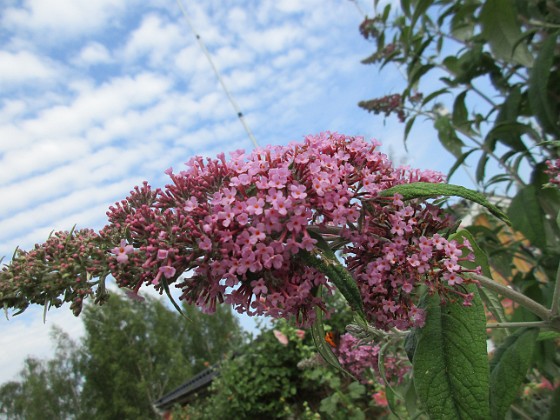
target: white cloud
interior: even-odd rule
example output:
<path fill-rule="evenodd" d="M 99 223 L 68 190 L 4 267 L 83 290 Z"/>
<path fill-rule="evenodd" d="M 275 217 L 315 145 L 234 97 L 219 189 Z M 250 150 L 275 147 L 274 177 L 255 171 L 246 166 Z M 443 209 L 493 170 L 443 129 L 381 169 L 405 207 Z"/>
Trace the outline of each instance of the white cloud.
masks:
<path fill-rule="evenodd" d="M 306 5 L 304 5 L 302 1 L 298 0 L 278 0 L 275 5 L 278 10 L 284 12 L 291 13 L 304 11 L 306 9 Z"/>
<path fill-rule="evenodd" d="M 15 84 L 29 83 L 48 80 L 54 78 L 56 71 L 53 65 L 47 60 L 43 58 L 26 51 L 22 51 L 14 53 L 4 51 L 0 51 L 0 78 L 3 82 L 3 89 L 10 88 L 10 85 Z"/>
<path fill-rule="evenodd" d="M 259 52 L 280 52 L 297 40 L 302 39 L 302 32 L 299 26 L 287 23 L 281 26 L 274 27 L 263 31 L 258 31 L 250 32 L 241 35 L 242 37 L 249 47 Z"/>
<path fill-rule="evenodd" d="M 35 145 L 37 141 L 41 142 L 46 138 L 65 138 L 79 136 L 92 125 L 99 124 L 106 119 L 124 112 L 131 108 L 145 106 L 158 100 L 171 86 L 171 82 L 164 77 L 151 73 L 142 73 L 133 77 L 125 77 L 115 78 L 98 87 L 83 90 L 73 102 L 55 106 L 42 110 L 36 118 L 27 119 L 11 124 L 0 126 L 0 134 L 13 140 L 9 143 L 0 143 L 0 152 L 23 148 L 27 150 Z"/>
<path fill-rule="evenodd" d="M 3 13 L 2 26 L 14 30 L 24 29 L 44 38 L 54 39 L 62 37 L 82 35 L 98 30 L 105 25 L 110 24 L 114 20 L 116 15 L 123 11 L 127 0 L 74 0 L 70 1 L 64 0 L 26 0 L 23 5 L 7 8 Z"/>
<path fill-rule="evenodd" d="M 180 27 L 178 25 L 164 22 L 161 16 L 153 14 L 144 17 L 139 28 L 132 33 L 124 49 L 124 55 L 127 60 L 136 60 L 140 57 L 147 55 L 151 64 L 154 65 L 162 64 L 165 57 L 170 51 L 174 51 L 184 42 L 182 38 Z"/>
<path fill-rule="evenodd" d="M 272 61 L 273 66 L 279 68 L 284 68 L 289 66 L 293 66 L 301 61 L 305 58 L 305 51 L 300 48 L 290 49 L 290 50 L 284 54 L 280 55 Z"/>
<path fill-rule="evenodd" d="M 97 42 L 90 42 L 81 50 L 78 56 L 78 64 L 87 66 L 108 63 L 112 62 L 112 58 L 107 48 L 103 45 Z"/>
<path fill-rule="evenodd" d="M 38 168 L 49 167 L 62 164 L 71 160 L 82 156 L 89 151 L 88 146 L 76 138 L 54 139 L 48 138 L 39 143 L 31 149 L 27 148 L 19 148 L 7 152 L 0 161 L 3 169 L 0 173 L 0 185 L 1 185 L 36 172 Z"/>

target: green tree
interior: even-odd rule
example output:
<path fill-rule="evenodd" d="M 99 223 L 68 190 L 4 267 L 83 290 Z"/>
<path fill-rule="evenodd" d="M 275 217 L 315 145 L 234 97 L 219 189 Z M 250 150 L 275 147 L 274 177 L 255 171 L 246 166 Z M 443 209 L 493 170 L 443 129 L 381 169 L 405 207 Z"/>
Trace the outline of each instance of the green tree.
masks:
<path fill-rule="evenodd" d="M 56 346 L 55 356 L 47 362 L 28 357 L 18 380 L 3 384 L 0 389 L 0 414 L 5 414 L 8 418 L 21 419 L 145 419 L 160 418 L 153 403 L 162 396 L 210 364 L 216 363 L 242 343 L 244 336 L 237 320 L 228 307 L 219 307 L 214 315 L 205 315 L 195 308 L 185 308 L 187 319 L 174 310 L 167 307 L 158 299 L 147 297 L 144 302 L 133 301 L 114 293 L 104 307 L 86 306 L 83 316 L 85 328 L 85 337 L 80 345 L 71 340 L 64 332 L 55 328 L 51 336 Z"/>
<path fill-rule="evenodd" d="M 19 381 L 13 381 L 3 384 L 0 388 L 0 413 L 11 419 L 39 419 L 50 418 L 55 419 L 78 418 L 84 414 L 84 406 L 80 404 L 80 395 L 82 383 L 82 378 L 79 371 L 79 347 L 67 334 L 55 327 L 51 335 L 52 340 L 56 345 L 54 359 L 43 361 L 30 357 L 26 358 L 21 372 Z"/>
<path fill-rule="evenodd" d="M 84 379 L 83 402 L 92 409 L 96 419 L 138 419 L 157 418 L 158 414 L 153 403 L 162 396 L 208 365 L 216 362 L 242 342 L 242 334 L 237 321 L 229 308 L 218 308 L 213 316 L 201 314 L 196 308 L 186 308 L 188 320 L 158 300 L 148 297 L 145 302 L 138 302 L 117 296 L 112 296 L 104 307 L 88 306 L 84 312 L 84 322 L 86 333 L 83 345 L 83 371 Z"/>

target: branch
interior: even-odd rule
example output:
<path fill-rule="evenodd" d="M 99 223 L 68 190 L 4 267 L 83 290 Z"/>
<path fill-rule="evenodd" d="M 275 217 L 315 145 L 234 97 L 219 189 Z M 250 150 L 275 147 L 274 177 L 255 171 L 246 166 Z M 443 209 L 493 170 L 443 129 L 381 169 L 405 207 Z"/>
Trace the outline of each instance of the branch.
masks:
<path fill-rule="evenodd" d="M 550 322 L 553 317 L 551 311 L 540 304 L 517 291 L 508 287 L 502 285 L 487 277 L 469 272 L 469 277 L 470 277 L 476 280 L 482 285 L 487 288 L 494 291 L 503 296 L 506 297 L 519 304 L 536 315 L 544 321 Z"/>
<path fill-rule="evenodd" d="M 542 327 L 544 328 L 549 327 L 549 323 L 545 321 L 537 321 L 533 322 L 507 322 L 489 323 L 485 326 L 488 328 L 506 328 L 527 327 Z"/>
<path fill-rule="evenodd" d="M 557 271 L 555 288 L 554 289 L 552 301 L 550 313 L 553 318 L 558 316 L 560 308 L 559 309 L 560 303 L 560 263 Z"/>

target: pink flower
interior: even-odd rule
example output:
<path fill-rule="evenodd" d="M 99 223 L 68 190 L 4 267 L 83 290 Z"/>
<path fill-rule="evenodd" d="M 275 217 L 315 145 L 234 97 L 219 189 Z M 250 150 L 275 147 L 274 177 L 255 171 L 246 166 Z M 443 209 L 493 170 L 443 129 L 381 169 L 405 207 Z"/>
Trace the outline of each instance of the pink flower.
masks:
<path fill-rule="evenodd" d="M 129 244 L 127 246 L 126 240 L 122 239 L 119 246 L 112 249 L 111 252 L 116 255 L 116 259 L 118 263 L 123 264 L 127 262 L 128 262 L 128 254 L 132 253 L 134 252 L 134 248 L 133 246 Z"/>
<path fill-rule="evenodd" d="M 165 265 L 159 268 L 159 270 L 167 279 L 171 278 L 175 275 L 176 271 L 176 270 L 174 267 Z"/>
<path fill-rule="evenodd" d="M 444 273 L 443 278 L 447 281 L 450 286 L 452 286 L 463 283 L 463 279 L 458 275 L 454 272 L 448 272 Z"/>
<path fill-rule="evenodd" d="M 253 287 L 253 292 L 257 297 L 257 295 L 266 294 L 268 290 L 265 283 L 263 279 L 259 279 L 259 280 L 250 282 L 252 287 Z"/>
<path fill-rule="evenodd" d="M 277 330 L 273 330 L 273 333 L 276 338 L 281 345 L 286 346 L 288 345 L 288 337 L 284 334 L 281 332 Z"/>
<path fill-rule="evenodd" d="M 128 298 L 134 301 L 141 302 L 145 301 L 145 298 L 141 296 L 136 292 L 135 291 L 128 288 L 123 287 L 124 292 L 127 297 Z"/>
<path fill-rule="evenodd" d="M 199 243 L 198 244 L 200 249 L 206 251 L 210 251 L 212 248 L 212 243 L 210 239 L 206 236 L 203 236 L 203 239 L 199 241 Z"/>
<path fill-rule="evenodd" d="M 300 329 L 296 329 L 295 333 L 297 337 L 301 340 L 303 340 L 306 334 L 306 332 L 305 331 Z"/>
<path fill-rule="evenodd" d="M 263 198 L 251 197 L 247 200 L 246 205 L 246 210 L 249 215 L 260 215 L 263 213 L 263 209 L 265 202 Z"/>
<path fill-rule="evenodd" d="M 186 203 L 184 207 L 184 209 L 186 212 L 190 212 L 194 210 L 198 205 L 198 200 L 195 198 L 197 197 L 191 197 Z"/>
<path fill-rule="evenodd" d="M 168 250 L 163 249 L 159 249 L 157 253 L 157 257 L 160 261 L 161 260 L 167 259 L 168 255 Z"/>
<path fill-rule="evenodd" d="M 304 185 L 292 185 L 294 184 L 290 185 L 291 196 L 295 199 L 296 199 L 302 200 L 307 197 L 306 188 Z"/>
<path fill-rule="evenodd" d="M 255 244 L 259 241 L 263 241 L 266 237 L 264 224 L 260 223 L 255 227 L 251 227 L 249 228 L 250 236 L 250 240 L 251 244 Z"/>
<path fill-rule="evenodd" d="M 376 405 L 380 407 L 387 407 L 388 403 L 384 389 L 376 392 L 371 396 L 374 400 Z"/>

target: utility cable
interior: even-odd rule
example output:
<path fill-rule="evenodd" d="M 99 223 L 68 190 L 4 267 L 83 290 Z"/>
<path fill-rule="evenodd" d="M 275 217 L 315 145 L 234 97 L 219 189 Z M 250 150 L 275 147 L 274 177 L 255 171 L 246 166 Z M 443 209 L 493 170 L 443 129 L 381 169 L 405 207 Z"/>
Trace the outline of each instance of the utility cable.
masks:
<path fill-rule="evenodd" d="M 236 113 L 248 136 L 255 148 L 258 148 L 259 146 L 254 136 L 246 122 L 242 113 L 230 92 L 229 91 L 212 59 L 212 58 L 202 39 L 193 26 L 183 5 L 181 0 L 177 0 L 177 3 L 190 29 L 195 36 L 201 49 L 208 60 L 229 101 L 233 107 Z"/>

